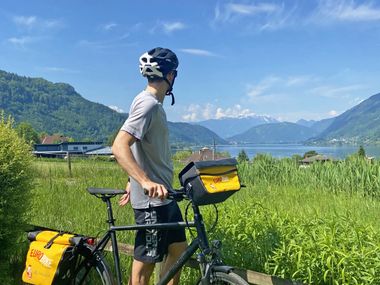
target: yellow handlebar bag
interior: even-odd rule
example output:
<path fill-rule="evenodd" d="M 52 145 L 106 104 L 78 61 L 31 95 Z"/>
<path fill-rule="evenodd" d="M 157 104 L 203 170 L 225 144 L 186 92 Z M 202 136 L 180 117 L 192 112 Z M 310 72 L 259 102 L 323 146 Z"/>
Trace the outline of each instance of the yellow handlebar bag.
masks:
<path fill-rule="evenodd" d="M 179 174 L 179 179 L 181 184 L 188 192 L 195 205 L 205 205 L 223 202 L 233 194 L 240 190 L 241 186 L 240 180 L 239 178 L 236 159 L 224 159 L 220 160 L 190 162 Z"/>
<path fill-rule="evenodd" d="M 53 284 L 68 284 L 73 273 L 76 261 L 75 247 L 72 240 L 75 235 L 52 231 L 35 231 L 28 233 L 28 239 L 31 241 L 27 255 L 25 267 L 22 277 L 23 282 L 30 284 L 48 285 Z"/>

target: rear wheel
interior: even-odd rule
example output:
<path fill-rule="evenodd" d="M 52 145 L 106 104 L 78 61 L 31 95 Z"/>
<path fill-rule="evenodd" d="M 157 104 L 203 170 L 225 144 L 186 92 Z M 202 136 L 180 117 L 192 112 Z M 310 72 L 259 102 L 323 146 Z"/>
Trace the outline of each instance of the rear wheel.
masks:
<path fill-rule="evenodd" d="M 113 280 L 112 275 L 106 263 L 102 259 L 98 257 L 93 258 L 97 260 L 89 261 L 84 260 L 80 261 L 78 270 L 75 276 L 73 281 L 73 285 L 113 285 L 115 284 Z"/>

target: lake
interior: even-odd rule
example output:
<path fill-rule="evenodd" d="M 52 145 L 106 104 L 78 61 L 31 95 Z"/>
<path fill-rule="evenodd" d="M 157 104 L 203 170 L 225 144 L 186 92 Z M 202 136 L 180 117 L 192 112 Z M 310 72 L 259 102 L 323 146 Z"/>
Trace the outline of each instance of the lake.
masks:
<path fill-rule="evenodd" d="M 259 153 L 265 153 L 277 158 L 291 157 L 293 155 L 297 154 L 303 156 L 303 154 L 309 151 L 313 150 L 320 154 L 330 156 L 338 159 L 342 159 L 347 157 L 347 156 L 357 152 L 360 146 L 311 146 L 299 144 L 249 144 L 245 145 L 217 145 L 216 148 L 218 152 L 226 151 L 230 153 L 232 157 L 237 157 L 240 151 L 244 149 L 244 150 L 251 159 Z M 365 151 L 367 156 L 372 156 L 380 159 L 380 146 L 364 146 Z"/>

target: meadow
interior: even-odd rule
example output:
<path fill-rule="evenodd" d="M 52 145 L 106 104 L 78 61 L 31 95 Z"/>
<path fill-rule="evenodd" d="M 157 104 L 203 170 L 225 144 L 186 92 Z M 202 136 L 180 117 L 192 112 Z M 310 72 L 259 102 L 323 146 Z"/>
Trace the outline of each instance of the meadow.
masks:
<path fill-rule="evenodd" d="M 218 205 L 219 213 L 218 227 L 210 233 L 211 238 L 223 240 L 223 256 L 226 263 L 236 266 L 311 284 L 380 284 L 380 179 L 380 163 L 356 159 L 333 163 L 315 164 L 306 168 L 300 168 L 296 162 L 290 159 L 277 159 L 267 156 L 258 156 L 252 162 L 239 164 L 239 171 L 242 182 L 247 186 L 225 202 Z M 71 175 L 64 160 L 44 160 L 36 159 L 34 163 L 34 185 L 31 190 L 33 199 L 27 216 L 32 224 L 96 236 L 105 231 L 106 211 L 104 203 L 87 193 L 86 188 L 91 187 L 124 188 L 128 177 L 115 162 L 92 160 L 73 160 Z M 114 209 L 117 224 L 133 224 L 133 213 L 130 206 L 119 207 L 115 198 Z M 211 225 L 215 218 L 214 206 L 202 206 L 207 225 Z M 133 244 L 134 232 L 125 232 L 118 235 L 120 242 Z M 196 274 L 195 270 L 186 269 L 181 284 L 190 284 Z M 131 258 L 123 257 L 123 272 L 127 280 Z M 179 172 L 184 165 L 175 162 L 175 172 Z M 174 180 L 174 188 L 179 186 L 178 180 Z M 182 210 L 187 204 L 181 203 Z"/>

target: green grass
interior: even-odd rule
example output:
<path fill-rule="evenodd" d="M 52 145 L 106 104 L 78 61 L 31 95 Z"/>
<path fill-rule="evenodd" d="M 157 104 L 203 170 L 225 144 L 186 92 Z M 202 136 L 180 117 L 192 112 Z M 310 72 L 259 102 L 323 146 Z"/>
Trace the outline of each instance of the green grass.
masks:
<path fill-rule="evenodd" d="M 276 160 L 269 158 L 240 166 L 241 179 L 248 186 L 219 206 L 219 221 L 217 229 L 210 234 L 212 238 L 217 238 L 223 240 L 223 253 L 226 263 L 236 266 L 300 281 L 311 284 L 380 284 L 380 225 L 379 218 L 380 208 L 378 183 L 380 177 L 379 164 L 371 164 L 360 162 L 345 162 L 338 164 L 315 165 L 306 169 L 301 169 L 290 160 Z M 72 164 L 72 173 L 70 177 L 66 161 L 38 161 L 34 162 L 36 178 L 32 191 L 33 201 L 29 214 L 30 223 L 60 229 L 92 235 L 96 235 L 105 231 L 106 209 L 104 203 L 87 193 L 86 188 L 91 187 L 124 188 L 128 176 L 113 162 L 74 160 Z M 130 206 L 119 207 L 115 198 L 114 205 L 114 213 L 118 224 L 133 224 L 133 213 Z M 213 206 L 202 207 L 207 226 L 211 224 L 215 217 Z M 119 241 L 126 243 L 133 243 L 134 232 L 119 234 Z M 190 280 L 196 272 L 186 269 L 181 284 L 192 284 Z M 126 257 L 123 261 L 124 275 L 127 279 L 131 259 Z M 181 169 L 181 165 L 175 165 L 176 173 Z"/>

